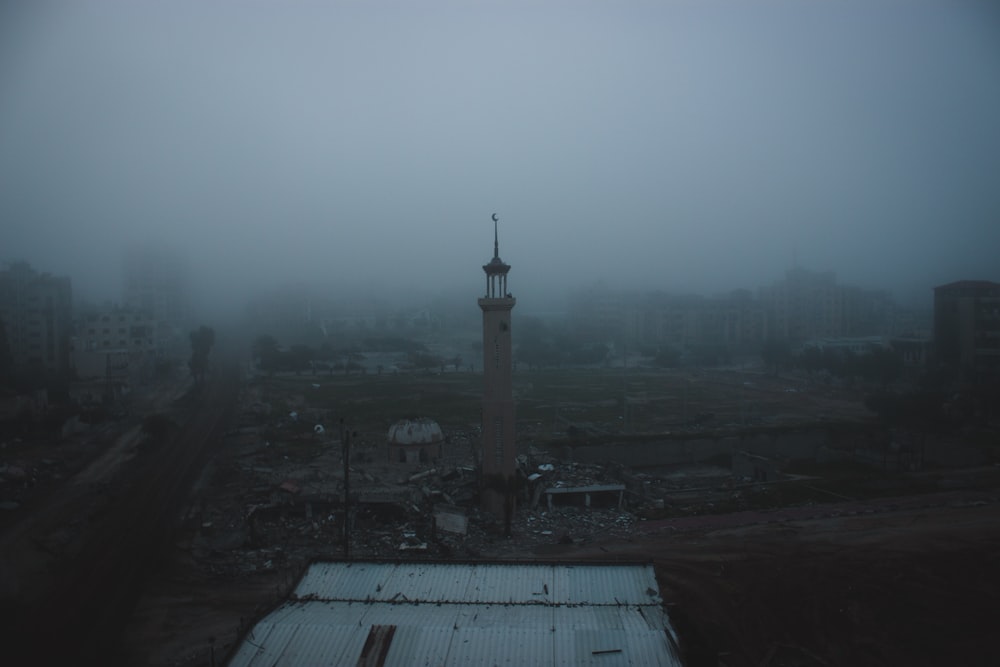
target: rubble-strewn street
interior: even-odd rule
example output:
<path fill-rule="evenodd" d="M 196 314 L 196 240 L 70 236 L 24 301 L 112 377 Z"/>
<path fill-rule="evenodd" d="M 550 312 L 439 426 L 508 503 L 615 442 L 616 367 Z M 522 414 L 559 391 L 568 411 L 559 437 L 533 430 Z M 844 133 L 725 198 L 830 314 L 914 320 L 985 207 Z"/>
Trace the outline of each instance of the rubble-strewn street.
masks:
<path fill-rule="evenodd" d="M 525 442 L 518 460 L 517 508 L 507 536 L 502 519 L 480 511 L 473 445 L 478 435 L 473 424 L 444 419 L 440 457 L 424 462 L 401 462 L 385 439 L 392 416 L 379 414 L 348 427 L 322 398 L 309 399 L 307 379 L 256 379 L 244 384 L 237 421 L 216 446 L 214 458 L 203 472 L 184 511 L 172 562 L 143 598 L 127 634 L 127 656 L 147 664 L 206 664 L 211 652 L 224 656 L 253 618 L 286 596 L 307 563 L 318 558 L 467 559 L 531 559 L 553 557 L 612 557 L 662 554 L 673 539 L 685 543 L 712 532 L 843 516 L 870 516 L 925 508 L 933 513 L 958 503 L 995 507 L 995 473 L 973 471 L 947 476 L 878 476 L 871 484 L 853 487 L 792 468 L 779 472 L 766 457 L 724 467 L 717 462 L 633 468 L 612 460 L 592 464 L 559 457 L 560 448 Z M 967 489 L 966 495 L 933 494 L 917 502 L 858 503 L 836 489 L 872 497 L 952 490 Z M 351 442 L 347 482 L 351 504 L 345 509 L 344 439 Z M 351 400 L 365 404 L 355 379 Z M 775 510 L 790 505 L 798 510 Z"/>
<path fill-rule="evenodd" d="M 71 478 L 31 497 L 30 511 L 9 510 L 11 522 L 1 536 L 0 625 L 9 657 L 15 662 L 56 663 L 72 657 L 80 662 L 118 662 L 122 630 L 150 576 L 169 554 L 177 508 L 186 500 L 194 480 L 208 459 L 208 451 L 230 421 L 239 385 L 238 373 L 231 366 L 218 373 L 211 383 L 178 397 L 190 384 L 160 386 L 163 393 L 150 404 L 169 413 L 138 416 L 117 424 L 117 437 L 104 437 L 102 452 L 93 455 L 87 466 L 80 460 Z M 59 642 L 48 641 L 53 632 L 61 637 Z M 137 421 L 141 424 L 139 437 L 133 427 Z M 69 452 L 78 449 L 71 440 Z"/>
<path fill-rule="evenodd" d="M 192 472 L 192 492 L 185 498 L 173 482 L 161 488 L 159 480 L 169 469 L 175 452 L 152 436 L 145 418 L 117 430 L 85 429 L 53 448 L 10 440 L 1 452 L 6 509 L 4 594 L 12 601 L 34 585 L 53 592 L 55 572 L 75 580 L 70 597 L 99 586 L 128 606 L 128 596 L 138 596 L 115 659 L 125 664 L 208 665 L 223 658 L 254 620 L 285 597 L 309 561 L 322 558 L 455 559 L 655 559 L 663 586 L 679 601 L 671 610 L 690 657 L 720 645 L 705 664 L 747 664 L 733 655 L 816 655 L 816 647 L 755 646 L 740 614 L 727 616 L 728 629 L 713 635 L 720 577 L 739 572 L 724 589 L 748 606 L 747 595 L 794 607 L 759 592 L 753 571 L 738 564 L 748 553 L 766 563 L 802 551 L 836 581 L 878 570 L 873 564 L 839 559 L 839 545 L 861 538 L 877 552 L 901 539 L 921 553 L 919 572 L 895 561 L 904 578 L 879 585 L 921 587 L 956 619 L 969 616 L 958 601 L 972 583 L 948 574 L 949 588 L 925 580 L 945 551 L 957 549 L 975 561 L 998 530 L 998 469 L 992 466 L 904 470 L 908 460 L 878 447 L 878 433 L 863 426 L 831 427 L 828 437 L 815 429 L 784 431 L 775 416 L 766 429 L 753 425 L 735 433 L 708 421 L 669 437 L 608 431 L 603 436 L 567 435 L 575 426 L 536 419 L 552 405 L 540 392 L 542 377 L 520 376 L 524 424 L 517 460 L 517 509 L 509 525 L 479 508 L 476 462 L 475 375 L 342 377 L 317 382 L 308 377 L 249 378 L 241 384 L 237 410 L 205 446 L 205 465 Z M 432 442 L 434 456 L 402 455 L 386 437 L 401 417 L 438 419 L 442 439 Z M 167 430 L 182 426 L 196 404 L 179 400 L 179 385 L 147 403 Z M 599 373 L 561 373 L 559 391 L 582 404 L 603 390 Z M 743 385 L 729 381 L 690 397 L 691 409 L 702 413 L 718 392 L 721 412 Z M 926 455 L 988 455 L 990 450 L 945 440 L 924 442 Z M 821 581 L 789 562 L 787 574 L 812 590 L 818 614 L 828 614 Z M 158 487 L 177 503 L 173 521 L 149 522 L 161 506 L 144 499 Z M 120 553 L 147 571 L 121 577 L 109 545 L 132 545 Z M 787 410 L 814 400 L 806 391 L 770 396 Z M 659 381 L 665 395 L 685 379 L 667 374 L 640 378 L 649 388 Z M 993 579 L 974 569 L 967 572 L 988 600 L 996 589 Z M 156 533 L 169 537 L 148 564 L 139 555 Z M 875 610 L 886 595 L 862 593 L 852 604 Z M 878 651 L 891 656 L 899 635 L 887 635 Z M 73 613 L 67 599 L 49 596 L 50 603 Z M 797 451 L 825 459 L 795 461 Z M 656 465 L 657 456 L 687 461 Z M 346 479 L 344 441 L 351 442 Z M 110 635 L 90 647 L 115 645 Z M 92 627 L 117 623 L 112 614 Z M 125 594 L 129 581 L 146 582 Z M 703 563 L 730 563 L 713 571 Z M 628 455 L 646 464 L 626 465 Z M 120 520 L 130 526 L 124 542 Z M 36 509 L 29 517 L 20 503 Z M 351 492 L 345 508 L 345 480 Z"/>

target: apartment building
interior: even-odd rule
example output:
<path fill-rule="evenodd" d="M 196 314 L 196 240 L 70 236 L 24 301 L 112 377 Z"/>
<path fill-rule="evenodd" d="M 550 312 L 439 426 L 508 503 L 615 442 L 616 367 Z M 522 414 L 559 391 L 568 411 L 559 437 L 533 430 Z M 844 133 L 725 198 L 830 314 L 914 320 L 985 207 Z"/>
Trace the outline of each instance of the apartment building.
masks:
<path fill-rule="evenodd" d="M 934 288 L 934 346 L 935 360 L 939 363 L 959 368 L 965 373 L 978 376 L 1000 376 L 1000 283 L 978 280 L 962 280 Z"/>
<path fill-rule="evenodd" d="M 98 377 L 134 381 L 151 372 L 151 367 L 160 352 L 156 339 L 157 323 L 151 314 L 133 309 L 114 306 L 109 306 L 80 316 L 72 343 L 72 364 L 78 378 L 84 379 Z"/>
<path fill-rule="evenodd" d="M 187 277 L 189 272 L 187 264 L 181 255 L 167 249 L 151 246 L 135 246 L 125 254 L 122 301 L 124 306 L 133 310 L 149 314 L 155 322 L 156 329 L 154 334 L 157 344 L 162 346 L 179 340 L 184 342 L 192 323 L 191 295 Z"/>
<path fill-rule="evenodd" d="M 37 272 L 27 262 L 14 262 L 0 269 L 0 318 L 4 325 L 9 355 L 15 370 L 50 372 L 63 372 L 69 369 L 69 347 L 72 328 L 72 291 L 70 279 Z"/>
<path fill-rule="evenodd" d="M 855 286 L 838 284 L 834 272 L 815 272 L 796 267 L 787 271 L 784 279 L 758 290 L 758 298 L 767 315 L 770 336 L 798 343 L 820 339 L 872 336 L 889 336 L 898 334 L 896 323 L 901 316 L 890 295 L 886 291 L 865 289 Z"/>

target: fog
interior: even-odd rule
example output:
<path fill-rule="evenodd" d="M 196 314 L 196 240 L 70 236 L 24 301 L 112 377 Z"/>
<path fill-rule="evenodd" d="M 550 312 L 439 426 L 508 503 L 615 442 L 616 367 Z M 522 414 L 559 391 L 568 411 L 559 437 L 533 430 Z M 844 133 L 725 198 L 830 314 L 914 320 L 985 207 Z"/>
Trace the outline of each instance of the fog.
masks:
<path fill-rule="evenodd" d="M 991 2 L 860 2 L 209 2 L 25 2 L 0 8 L 0 260 L 25 259 L 38 269 L 72 277 L 75 291 L 91 299 L 119 299 L 123 248 L 149 242 L 182 249 L 205 302 L 233 305 L 254 290 L 292 282 L 323 283 L 345 290 L 400 293 L 482 289 L 482 266 L 492 255 L 492 213 L 500 216 L 500 255 L 513 266 L 510 287 L 522 303 L 593 283 L 708 293 L 772 283 L 793 265 L 837 272 L 840 282 L 890 289 L 904 302 L 929 301 L 931 286 L 962 278 L 1000 279 L 1000 10 Z"/>

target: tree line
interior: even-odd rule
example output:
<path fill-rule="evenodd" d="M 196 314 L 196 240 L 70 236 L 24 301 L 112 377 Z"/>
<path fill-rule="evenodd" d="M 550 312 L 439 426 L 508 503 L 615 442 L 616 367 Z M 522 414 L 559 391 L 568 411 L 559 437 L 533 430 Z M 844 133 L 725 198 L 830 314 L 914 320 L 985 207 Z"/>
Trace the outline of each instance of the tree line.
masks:
<path fill-rule="evenodd" d="M 783 369 L 797 369 L 811 374 L 816 373 L 847 380 L 860 379 L 886 386 L 900 378 L 904 369 L 903 357 L 899 352 L 888 347 L 872 344 L 864 351 L 856 352 L 851 349 L 809 346 L 794 354 L 790 345 L 787 341 L 779 339 L 769 339 L 762 345 L 761 356 L 763 363 L 776 374 Z"/>
<path fill-rule="evenodd" d="M 366 373 L 368 369 L 364 363 L 367 357 L 359 347 L 338 347 L 327 341 L 316 347 L 299 343 L 286 347 L 281 346 L 275 337 L 265 334 L 257 337 L 253 342 L 252 355 L 257 367 L 266 372 L 325 373 L 329 375 L 336 373 Z M 424 344 L 409 339 L 395 337 L 368 338 L 364 342 L 364 349 L 372 352 L 395 353 L 405 358 L 404 367 L 422 370 L 441 369 L 452 366 L 456 371 L 462 364 L 462 356 L 447 358 L 431 353 Z M 376 369 L 379 374 L 385 369 L 380 365 Z"/>

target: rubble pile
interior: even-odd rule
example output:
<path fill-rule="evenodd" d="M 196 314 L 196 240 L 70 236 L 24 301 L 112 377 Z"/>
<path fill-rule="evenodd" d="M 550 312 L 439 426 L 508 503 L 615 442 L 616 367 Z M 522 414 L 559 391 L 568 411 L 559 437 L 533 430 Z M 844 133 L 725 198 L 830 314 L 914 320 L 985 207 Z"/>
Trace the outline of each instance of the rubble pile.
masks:
<path fill-rule="evenodd" d="M 44 494 L 46 490 L 72 475 L 81 462 L 94 447 L 90 441 L 80 437 L 75 437 L 72 445 L 68 445 L 55 452 L 60 456 L 53 456 L 53 447 L 15 438 L 0 443 L 0 510 L 16 510 L 37 495 Z"/>
<path fill-rule="evenodd" d="M 549 452 L 531 447 L 518 458 L 518 508 L 510 522 L 508 538 L 502 519 L 479 509 L 479 485 L 473 446 L 480 439 L 477 429 L 442 429 L 441 455 L 429 461 L 401 461 L 380 437 L 352 433 L 349 478 L 345 480 L 341 429 L 330 427 L 330 413 L 309 407 L 301 396 L 283 400 L 258 394 L 248 395 L 239 427 L 230 433 L 225 448 L 215 462 L 210 486 L 212 497 L 190 511 L 196 536 L 191 543 L 192 556 L 210 576 L 230 578 L 292 568 L 318 557 L 417 558 L 522 557 L 560 545 L 578 545 L 630 539 L 644 518 L 703 512 L 705 503 L 741 494 L 728 469 L 706 466 L 698 470 L 633 470 L 614 462 L 600 464 L 563 461 Z M 350 488 L 349 503 L 345 503 L 345 486 Z"/>
<path fill-rule="evenodd" d="M 631 535 L 637 519 L 632 513 L 610 509 L 589 509 L 574 507 L 565 507 L 550 511 L 533 511 L 529 510 L 519 513 L 514 524 L 516 531 L 527 537 L 536 538 L 555 538 L 541 541 L 582 544 L 610 538 L 627 538 Z"/>

